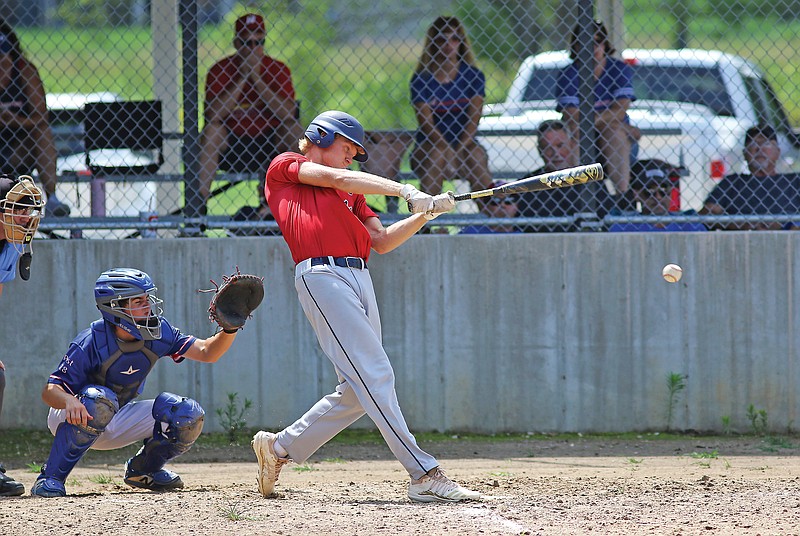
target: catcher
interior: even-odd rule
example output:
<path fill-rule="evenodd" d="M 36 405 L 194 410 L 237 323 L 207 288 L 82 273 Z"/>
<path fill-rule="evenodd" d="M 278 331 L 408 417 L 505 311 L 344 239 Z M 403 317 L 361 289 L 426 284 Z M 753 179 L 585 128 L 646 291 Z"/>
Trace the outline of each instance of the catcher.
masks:
<path fill-rule="evenodd" d="M 146 377 L 160 357 L 168 356 L 178 364 L 186 358 L 202 362 L 215 362 L 230 348 L 238 331 L 263 298 L 263 284 L 261 278 L 236 273 L 219 286 L 209 309 L 210 317 L 218 322 L 222 329 L 205 340 L 181 333 L 163 317 L 156 287 L 148 274 L 133 268 L 115 268 L 102 273 L 94 285 L 94 296 L 102 318 L 94 322 L 72 341 L 66 354 L 50 376 L 42 393 L 43 400 L 49 405 L 48 426 L 55 437 L 49 456 L 31 490 L 31 495 L 43 497 L 62 497 L 66 495 L 65 482 L 72 469 L 88 449 L 111 450 L 144 440 L 142 448 L 126 462 L 124 482 L 130 486 L 155 491 L 164 491 L 184 487 L 180 476 L 164 467 L 168 461 L 188 451 L 202 431 L 204 411 L 195 400 L 164 391 L 153 400 L 135 400 L 143 389 Z"/>

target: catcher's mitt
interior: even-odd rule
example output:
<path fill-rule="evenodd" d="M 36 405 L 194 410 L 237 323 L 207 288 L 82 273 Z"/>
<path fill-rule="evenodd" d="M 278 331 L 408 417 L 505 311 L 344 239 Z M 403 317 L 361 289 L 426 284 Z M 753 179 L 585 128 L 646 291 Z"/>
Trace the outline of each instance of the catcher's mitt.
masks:
<path fill-rule="evenodd" d="M 227 333 L 234 333 L 243 327 L 247 320 L 262 301 L 264 296 L 263 278 L 258 276 L 240 273 L 237 266 L 236 272 L 230 276 L 224 275 L 222 284 L 218 286 L 215 281 L 211 280 L 217 289 L 211 289 L 205 292 L 215 292 L 208 309 L 209 319 L 215 322 Z"/>

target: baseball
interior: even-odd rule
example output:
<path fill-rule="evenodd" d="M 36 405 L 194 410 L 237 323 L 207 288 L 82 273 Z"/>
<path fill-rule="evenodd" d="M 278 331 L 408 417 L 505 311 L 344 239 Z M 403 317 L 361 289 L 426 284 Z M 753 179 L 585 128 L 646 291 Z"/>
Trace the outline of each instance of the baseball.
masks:
<path fill-rule="evenodd" d="M 665 280 L 670 283 L 674 283 L 679 281 L 681 279 L 683 271 L 679 265 L 675 264 L 667 264 L 662 270 L 662 275 Z"/>

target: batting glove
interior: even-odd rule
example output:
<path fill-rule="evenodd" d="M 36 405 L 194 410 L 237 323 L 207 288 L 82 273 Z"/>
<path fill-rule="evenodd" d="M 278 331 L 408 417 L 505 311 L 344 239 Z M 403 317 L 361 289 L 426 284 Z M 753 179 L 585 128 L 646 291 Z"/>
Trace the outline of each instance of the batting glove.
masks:
<path fill-rule="evenodd" d="M 410 184 L 407 184 L 402 187 L 400 194 L 408 203 L 408 210 L 412 213 L 425 213 L 433 210 L 434 201 L 434 197 L 428 194 L 421 192 L 417 188 Z"/>
<path fill-rule="evenodd" d="M 428 220 L 432 220 L 444 213 L 452 211 L 455 207 L 456 204 L 453 192 L 449 191 L 433 197 L 433 208 L 429 211 L 425 212 L 424 217 Z"/>

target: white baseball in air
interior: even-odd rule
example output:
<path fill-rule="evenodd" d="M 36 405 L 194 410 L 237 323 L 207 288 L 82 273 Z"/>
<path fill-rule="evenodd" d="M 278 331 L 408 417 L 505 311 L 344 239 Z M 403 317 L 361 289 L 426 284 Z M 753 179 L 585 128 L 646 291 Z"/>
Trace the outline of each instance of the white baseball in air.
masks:
<path fill-rule="evenodd" d="M 682 268 L 676 264 L 667 264 L 662 270 L 662 275 L 665 280 L 670 283 L 676 283 L 681 279 L 683 272 Z"/>

